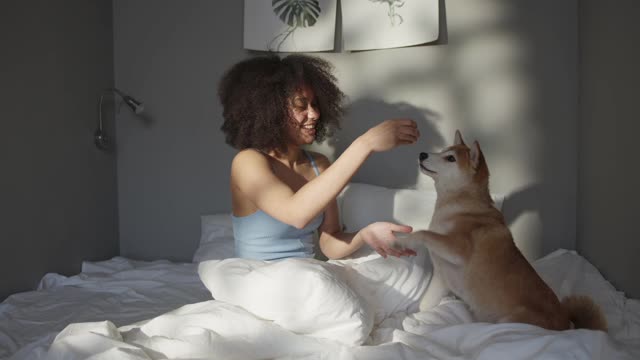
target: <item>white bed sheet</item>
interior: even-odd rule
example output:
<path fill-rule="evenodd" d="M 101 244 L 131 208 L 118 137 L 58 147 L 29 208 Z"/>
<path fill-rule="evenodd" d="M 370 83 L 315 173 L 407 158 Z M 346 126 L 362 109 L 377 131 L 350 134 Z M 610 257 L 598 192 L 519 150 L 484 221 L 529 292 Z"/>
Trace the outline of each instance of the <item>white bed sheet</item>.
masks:
<path fill-rule="evenodd" d="M 102 284 L 105 280 L 109 289 L 104 298 L 112 297 L 121 302 L 105 313 L 96 312 L 91 315 L 102 316 L 97 322 L 71 324 L 57 336 L 46 357 L 47 345 L 52 340 L 51 332 L 14 355 L 14 360 L 31 359 L 134 359 L 213 358 L 236 359 L 278 358 L 287 359 L 522 359 L 640 359 L 640 301 L 629 299 L 615 289 L 583 258 L 571 251 L 560 250 L 534 263 L 537 270 L 559 296 L 575 293 L 590 295 L 602 306 L 610 326 L 609 334 L 586 330 L 555 332 L 524 324 L 499 324 L 471 323 L 470 315 L 463 303 L 455 299 L 446 299 L 429 311 L 410 314 L 398 312 L 376 326 L 364 346 L 348 346 L 334 341 L 297 334 L 231 304 L 211 299 L 199 282 L 194 264 L 149 263 L 150 268 L 143 270 L 134 266 L 112 272 L 111 262 L 100 263 L 107 271 L 102 272 L 102 281 L 98 281 L 98 272 L 71 278 L 50 277 L 42 280 L 47 291 L 63 291 L 71 285 L 86 290 L 105 289 Z M 141 308 L 131 312 L 131 316 L 144 317 L 144 304 L 163 294 L 160 288 L 172 287 L 164 290 L 177 306 L 200 296 L 209 300 L 189 304 L 159 316 L 151 315 L 148 320 L 123 326 L 127 316 L 120 311 L 129 308 L 128 302 L 140 301 Z M 4 303 L 0 310 L 0 316 L 10 319 L 17 309 L 7 309 Z M 182 296 L 173 292 L 181 282 L 188 282 L 184 290 L 193 292 Z M 51 313 L 26 299 L 25 303 L 45 315 Z M 85 321 L 72 316 L 57 323 Z M 3 337 L 12 333 L 2 322 Z M 141 288 L 126 296 L 118 296 L 131 291 L 133 285 Z M 37 322 L 41 318 L 35 315 L 29 318 Z M 163 302 L 162 306 L 169 307 L 169 302 Z M 120 258 L 115 262 L 128 262 Z M 138 263 L 143 269 L 146 264 Z"/>
<path fill-rule="evenodd" d="M 154 317 L 184 305 L 211 299 L 210 294 L 197 276 L 197 264 L 187 263 L 174 263 L 167 261 L 135 261 L 120 257 L 100 262 L 83 262 L 81 274 L 70 277 L 52 273 L 45 275 L 42 279 L 37 290 L 12 295 L 0 304 L 0 359 L 14 358 L 34 359 L 44 352 L 57 333 L 71 323 L 96 321 L 107 319 L 119 326 Z"/>

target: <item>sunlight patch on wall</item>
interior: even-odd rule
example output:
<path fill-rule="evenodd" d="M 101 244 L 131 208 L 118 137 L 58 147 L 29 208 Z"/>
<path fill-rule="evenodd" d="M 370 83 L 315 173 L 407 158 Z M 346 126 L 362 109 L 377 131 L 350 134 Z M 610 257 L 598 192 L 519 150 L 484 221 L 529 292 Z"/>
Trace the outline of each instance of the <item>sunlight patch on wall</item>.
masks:
<path fill-rule="evenodd" d="M 447 17 L 448 32 L 450 36 L 459 36 L 461 32 L 465 34 L 482 32 L 486 29 L 495 28 L 496 24 L 500 24 L 505 19 L 512 13 L 511 5 L 508 1 L 490 0 L 484 1 L 469 1 L 448 3 L 447 12 L 456 15 Z"/>
<path fill-rule="evenodd" d="M 529 108 L 531 81 L 526 77 L 524 69 L 526 54 L 526 48 L 516 37 L 496 32 L 469 39 L 457 52 L 454 59 L 456 76 L 461 82 L 460 90 L 468 100 L 468 109 L 472 122 L 477 122 L 479 127 L 496 128 L 507 126 L 514 121 L 518 121 L 517 116 L 527 112 Z"/>
<path fill-rule="evenodd" d="M 525 113 L 526 109 L 529 105 L 530 98 L 528 92 L 528 86 L 523 84 L 526 81 L 521 81 L 516 74 L 500 74 L 492 79 L 481 83 L 477 83 L 473 84 L 468 87 L 469 95 L 469 106 L 471 119 L 475 124 L 474 128 L 479 129 L 491 129 L 496 130 L 511 127 L 511 123 L 523 120 L 518 118 L 521 114 Z"/>
<path fill-rule="evenodd" d="M 530 239 L 540 239 L 542 235 L 543 224 L 537 211 L 523 211 L 509 227 L 514 235 L 514 241 L 516 245 L 529 261 L 532 261 L 539 258 L 543 255 L 542 250 L 542 245 L 540 241 L 533 241 Z M 520 237 L 515 234 L 527 234 L 527 236 Z"/>
<path fill-rule="evenodd" d="M 470 133 L 468 137 L 477 138 L 487 157 L 494 179 L 499 179 L 492 183 L 493 188 L 503 192 L 534 180 L 532 172 L 534 167 L 535 159 L 530 159 L 540 145 L 536 130 L 530 117 L 535 82 L 531 80 L 527 62 L 530 47 L 518 36 L 507 31 L 489 30 L 464 37 L 465 41 L 460 44 L 453 57 L 455 78 L 458 80 L 457 95 L 464 106 L 465 113 L 461 115 L 465 121 L 464 127 Z"/>
<path fill-rule="evenodd" d="M 514 159 L 519 159 L 526 158 L 526 154 L 522 154 L 525 150 L 515 150 L 514 146 L 508 145 L 509 151 L 499 151 L 499 149 L 490 152 L 483 149 L 494 147 L 487 145 L 480 144 L 484 152 L 488 152 L 487 161 L 491 173 L 490 182 L 490 186 L 495 192 L 508 193 L 512 191 L 515 184 L 526 184 L 535 180 L 531 178 L 534 176 L 530 163 L 526 161 L 514 161 Z M 496 148 L 502 147 L 500 144 Z"/>
<path fill-rule="evenodd" d="M 528 49 L 525 44 L 518 36 L 501 31 L 494 30 L 464 38 L 457 47 L 453 58 L 455 70 L 460 79 L 467 81 L 479 80 L 508 71 L 518 72 L 522 70 L 518 66 L 523 64 L 528 55 Z"/>

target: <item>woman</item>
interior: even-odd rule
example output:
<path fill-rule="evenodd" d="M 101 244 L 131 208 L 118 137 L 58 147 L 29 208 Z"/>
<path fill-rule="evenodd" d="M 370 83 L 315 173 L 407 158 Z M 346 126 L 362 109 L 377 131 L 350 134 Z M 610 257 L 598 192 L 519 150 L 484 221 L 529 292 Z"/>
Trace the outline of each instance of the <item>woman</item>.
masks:
<path fill-rule="evenodd" d="M 399 145 L 416 143 L 419 134 L 416 123 L 409 119 L 387 120 L 369 130 L 355 140 L 332 165 L 323 154 L 303 150 L 302 146 L 322 140 L 339 126 L 344 95 L 338 88 L 329 63 L 319 58 L 301 55 L 292 55 L 282 58 L 271 55 L 247 59 L 232 66 L 221 80 L 218 91 L 223 108 L 224 122 L 221 128 L 226 135 L 227 143 L 240 150 L 232 161 L 230 182 L 231 188 L 236 256 L 264 260 L 272 260 L 290 257 L 314 257 L 313 236 L 317 229 L 319 236 L 319 245 L 323 254 L 332 260 L 349 255 L 366 243 L 384 257 L 415 255 L 415 251 L 394 246 L 396 239 L 393 232 L 410 233 L 411 227 L 384 222 L 373 223 L 355 233 L 344 233 L 340 226 L 336 197 L 371 153 L 390 150 Z"/>

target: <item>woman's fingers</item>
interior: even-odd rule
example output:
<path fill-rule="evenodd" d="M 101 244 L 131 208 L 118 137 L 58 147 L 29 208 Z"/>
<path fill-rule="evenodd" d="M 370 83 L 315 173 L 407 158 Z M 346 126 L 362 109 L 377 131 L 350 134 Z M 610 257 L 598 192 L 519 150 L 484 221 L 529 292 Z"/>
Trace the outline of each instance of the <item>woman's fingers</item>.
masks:
<path fill-rule="evenodd" d="M 384 258 L 388 257 L 387 256 L 387 253 L 381 248 L 375 248 L 376 252 Z"/>
<path fill-rule="evenodd" d="M 413 120 L 408 118 L 400 118 L 396 119 L 392 119 L 388 121 L 394 122 L 399 125 L 405 126 L 416 127 L 417 127 L 417 123 Z"/>
<path fill-rule="evenodd" d="M 368 225 L 367 227 L 361 230 L 365 242 L 381 256 L 386 259 L 389 255 L 397 257 L 416 255 L 416 252 L 412 249 L 405 248 L 398 240 L 397 235 L 404 235 L 412 232 L 412 226 L 397 224 L 389 222 L 377 222 Z"/>
<path fill-rule="evenodd" d="M 402 256 L 403 253 L 404 252 L 398 249 L 392 248 L 387 248 L 389 249 L 385 249 L 388 254 L 393 256 L 398 257 Z"/>
<path fill-rule="evenodd" d="M 399 134 L 398 137 L 399 140 L 405 142 L 416 142 L 418 139 L 418 137 L 414 135 L 406 134 Z"/>
<path fill-rule="evenodd" d="M 381 255 L 384 259 L 385 258 L 390 255 L 393 256 L 397 257 L 408 256 L 414 256 L 418 254 L 412 249 L 404 248 L 405 249 L 389 248 L 377 248 L 379 249 L 375 249 L 377 253 Z"/>
<path fill-rule="evenodd" d="M 413 230 L 413 228 L 411 226 L 393 223 L 390 223 L 390 230 L 394 232 L 402 233 L 406 233 L 407 234 L 412 232 Z"/>
<path fill-rule="evenodd" d="M 418 137 L 420 133 L 419 134 L 419 130 L 417 127 L 409 126 L 403 126 L 398 128 L 398 132 L 400 133 L 412 135 Z"/>
<path fill-rule="evenodd" d="M 390 120 L 395 122 L 393 123 L 399 126 L 404 126 L 408 127 L 417 128 L 417 124 L 414 120 L 410 119 L 393 119 L 395 120 Z"/>
<path fill-rule="evenodd" d="M 412 249 L 406 248 L 403 252 L 403 256 L 416 256 L 417 254 L 417 252 L 416 251 Z"/>
<path fill-rule="evenodd" d="M 397 249 L 391 248 L 385 248 L 384 252 L 388 255 L 386 256 L 392 256 L 397 257 L 406 256 L 403 249 L 402 251 Z"/>
<path fill-rule="evenodd" d="M 417 127 L 413 126 L 408 126 L 404 125 L 406 126 L 402 126 L 397 129 L 397 138 L 403 143 L 409 142 L 410 143 L 415 143 L 418 139 L 420 135 L 418 130 Z"/>
<path fill-rule="evenodd" d="M 405 134 L 399 133 L 401 134 L 397 134 L 396 137 L 397 141 L 401 143 L 410 143 L 412 144 L 418 141 L 418 137 L 414 135 L 410 134 Z"/>
<path fill-rule="evenodd" d="M 413 256 L 417 255 L 416 251 L 412 249 L 408 248 L 398 247 L 396 247 L 391 249 L 391 251 L 389 251 L 389 255 L 390 254 L 397 257 L 408 256 Z"/>

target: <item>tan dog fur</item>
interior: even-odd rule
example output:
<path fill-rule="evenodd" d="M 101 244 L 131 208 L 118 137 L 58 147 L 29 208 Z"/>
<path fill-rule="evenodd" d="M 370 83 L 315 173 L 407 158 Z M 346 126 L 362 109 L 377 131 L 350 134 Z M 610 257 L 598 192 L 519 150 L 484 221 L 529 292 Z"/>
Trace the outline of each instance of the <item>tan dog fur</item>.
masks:
<path fill-rule="evenodd" d="M 470 148 L 465 144 L 459 131 L 455 131 L 455 144 L 439 153 L 430 154 L 422 153 L 420 157 L 420 170 L 434 179 L 437 195 L 434 214 L 428 230 L 415 232 L 409 238 L 424 242 L 429 250 L 434 268 L 434 279 L 431 286 L 444 295 L 449 290 L 468 304 L 478 322 L 516 322 L 527 323 L 553 330 L 566 330 L 574 326 L 606 331 L 606 321 L 599 308 L 590 298 L 583 296 L 570 296 L 560 302 L 554 293 L 538 275 L 516 246 L 501 212 L 494 207 L 488 186 L 489 172 L 484 156 L 476 140 Z M 421 310 L 436 305 L 425 300 L 420 305 Z M 430 292 L 429 296 L 433 301 L 434 295 Z"/>

